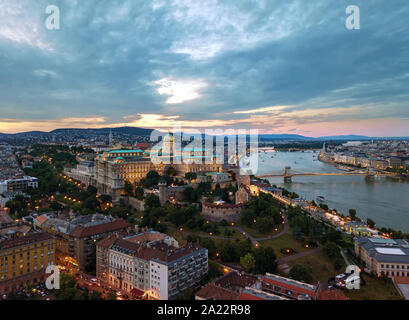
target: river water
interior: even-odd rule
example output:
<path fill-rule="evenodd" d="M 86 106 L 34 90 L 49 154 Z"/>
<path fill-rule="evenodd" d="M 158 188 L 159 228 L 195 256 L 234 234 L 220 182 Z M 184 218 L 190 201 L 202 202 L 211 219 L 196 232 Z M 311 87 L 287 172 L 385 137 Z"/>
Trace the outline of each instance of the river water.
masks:
<path fill-rule="evenodd" d="M 348 210 L 352 208 L 357 210 L 357 216 L 365 220 L 369 217 L 377 223 L 377 227 L 389 227 L 409 233 L 409 182 L 387 177 L 376 177 L 370 182 L 363 176 L 347 176 L 292 176 L 292 183 L 284 183 L 282 177 L 268 178 L 271 183 L 295 192 L 309 200 L 316 200 L 317 195 L 325 197 L 325 202 L 330 208 L 334 208 L 348 216 Z M 276 152 L 259 154 L 259 166 L 257 174 L 265 174 L 284 169 L 285 166 L 290 166 L 292 170 L 304 172 L 343 172 L 334 166 L 317 160 L 318 152 L 306 151 L 304 152 Z"/>

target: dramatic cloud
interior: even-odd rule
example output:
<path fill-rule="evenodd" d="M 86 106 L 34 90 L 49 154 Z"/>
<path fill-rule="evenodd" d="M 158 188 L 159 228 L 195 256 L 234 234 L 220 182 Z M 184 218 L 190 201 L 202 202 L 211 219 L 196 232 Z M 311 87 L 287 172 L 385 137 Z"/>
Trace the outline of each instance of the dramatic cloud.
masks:
<path fill-rule="evenodd" d="M 62 0 L 52 3 L 47 0 L 0 0 L 0 132 L 9 132 L 52 129 L 56 127 L 94 127 L 128 125 L 163 128 L 172 127 L 172 121 L 179 121 L 185 127 L 258 128 L 264 132 L 292 132 L 314 136 L 352 133 L 372 135 L 409 135 L 409 38 L 407 18 L 409 11 L 406 0 L 387 1 L 358 0 L 353 3 L 361 8 L 361 30 L 346 30 L 345 23 L 347 2 L 320 0 L 313 1 L 297 0 L 226 0 L 222 1 L 164 0 L 135 1 L 131 0 L 97 1 Z M 46 9 L 50 3 L 60 7 L 61 30 L 48 30 L 45 25 Z"/>
<path fill-rule="evenodd" d="M 152 85 L 159 86 L 157 92 L 161 95 L 168 95 L 170 96 L 166 101 L 167 104 L 179 104 L 188 101 L 194 100 L 200 97 L 200 90 L 206 87 L 208 84 L 201 80 L 183 80 L 179 81 L 171 79 L 166 78 L 153 82 Z"/>

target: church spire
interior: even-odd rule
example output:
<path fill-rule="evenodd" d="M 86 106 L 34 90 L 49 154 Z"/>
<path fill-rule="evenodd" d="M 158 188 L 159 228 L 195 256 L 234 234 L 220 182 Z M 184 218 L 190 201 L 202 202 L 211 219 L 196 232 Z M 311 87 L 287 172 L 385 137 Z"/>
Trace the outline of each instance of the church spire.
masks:
<path fill-rule="evenodd" d="M 109 138 L 109 146 L 112 147 L 113 145 L 113 138 L 112 129 L 110 129 Z"/>

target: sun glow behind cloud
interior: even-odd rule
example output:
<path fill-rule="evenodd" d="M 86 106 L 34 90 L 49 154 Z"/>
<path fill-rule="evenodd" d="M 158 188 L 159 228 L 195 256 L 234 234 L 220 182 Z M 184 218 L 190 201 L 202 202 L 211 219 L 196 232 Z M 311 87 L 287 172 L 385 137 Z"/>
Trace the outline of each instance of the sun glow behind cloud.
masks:
<path fill-rule="evenodd" d="M 191 101 L 197 99 L 201 97 L 200 91 L 209 85 L 203 80 L 175 80 L 171 78 L 164 78 L 153 82 L 152 81 L 151 85 L 158 86 L 157 91 L 160 95 L 169 95 L 170 97 L 166 100 L 166 104 L 179 104 L 184 102 Z"/>

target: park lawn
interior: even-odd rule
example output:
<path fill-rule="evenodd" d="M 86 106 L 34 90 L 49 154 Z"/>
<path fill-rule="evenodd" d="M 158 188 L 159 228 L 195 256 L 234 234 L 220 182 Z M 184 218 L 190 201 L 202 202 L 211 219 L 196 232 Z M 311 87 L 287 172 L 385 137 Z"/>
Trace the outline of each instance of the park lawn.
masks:
<path fill-rule="evenodd" d="M 403 300 L 403 299 L 389 278 L 386 282 L 375 277 L 371 277 L 365 274 L 361 274 L 361 278 L 363 278 L 366 282 L 366 284 L 360 286 L 360 289 L 354 290 L 343 290 L 344 295 L 353 300 Z"/>
<path fill-rule="evenodd" d="M 340 270 L 336 270 L 333 266 L 333 262 L 326 256 L 321 252 L 317 253 L 311 254 L 288 262 L 288 265 L 291 267 L 297 264 L 304 266 L 311 275 L 314 283 L 322 281 L 326 281 L 331 278 L 339 274 L 344 272 L 346 267 L 344 261 Z"/>
<path fill-rule="evenodd" d="M 257 238 L 263 238 L 265 237 L 274 235 L 280 232 L 283 228 L 283 224 L 280 224 L 277 229 L 279 230 L 275 231 L 274 230 L 274 229 L 267 233 L 264 233 L 264 234 L 257 231 L 256 229 L 250 228 L 244 225 L 240 224 L 239 223 L 238 227 L 242 228 L 245 232 L 251 235 L 252 237 Z"/>
<path fill-rule="evenodd" d="M 226 237 L 223 230 L 230 230 L 232 233 L 232 235 L 228 237 L 234 239 L 236 239 L 237 238 L 242 240 L 247 238 L 242 234 L 242 233 L 235 229 L 230 227 L 219 227 L 220 234 L 217 236 Z"/>
<path fill-rule="evenodd" d="M 228 227 L 219 227 L 218 230 L 219 230 L 219 234 L 214 234 L 214 232 L 211 236 L 209 233 L 201 231 L 190 231 L 192 235 L 194 234 L 198 236 L 204 237 L 208 237 L 214 239 L 212 240 L 216 240 L 215 237 L 223 237 L 228 238 L 232 240 L 237 240 L 235 239 L 243 240 L 247 238 L 243 235 L 243 234 L 236 230 Z M 225 228 L 233 232 L 231 236 L 226 236 L 224 233 Z"/>
<path fill-rule="evenodd" d="M 280 251 L 280 249 L 285 248 L 290 248 L 294 249 L 297 253 L 303 252 L 309 250 L 309 249 L 304 247 L 301 241 L 296 240 L 290 233 L 285 233 L 285 234 L 279 237 L 274 239 L 265 240 L 258 242 L 263 246 L 268 247 L 272 247 L 278 259 L 289 255 L 283 255 Z"/>

